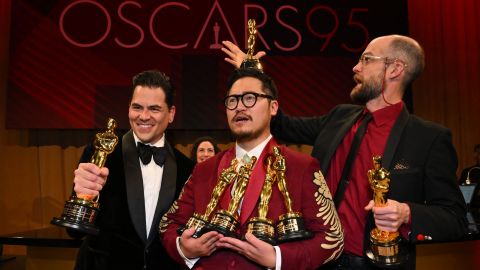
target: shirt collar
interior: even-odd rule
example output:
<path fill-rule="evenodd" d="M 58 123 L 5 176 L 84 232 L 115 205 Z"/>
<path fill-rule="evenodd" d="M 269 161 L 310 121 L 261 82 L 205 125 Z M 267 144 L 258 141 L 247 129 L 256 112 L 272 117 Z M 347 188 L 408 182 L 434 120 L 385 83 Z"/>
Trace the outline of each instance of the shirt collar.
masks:
<path fill-rule="evenodd" d="M 248 152 L 242 148 L 236 143 L 235 154 L 236 152 L 236 158 L 240 159 L 246 154 L 248 154 L 249 157 L 253 157 L 254 156 L 258 158 L 261 154 L 263 150 L 267 143 L 271 140 L 272 136 L 271 134 L 270 134 L 267 139 L 266 139 L 258 145 Z"/>
<path fill-rule="evenodd" d="M 397 118 L 402 110 L 404 105 L 403 101 L 401 101 L 397 103 L 375 111 L 371 113 L 373 118 L 372 121 L 377 126 L 381 126 L 387 123 L 391 122 L 395 122 Z"/>
<path fill-rule="evenodd" d="M 162 136 L 160 140 L 159 140 L 154 144 L 149 143 L 145 143 L 140 140 L 135 133 L 134 131 L 133 134 L 135 142 L 135 146 L 136 144 L 137 146 L 138 142 L 141 142 L 147 145 L 149 145 L 157 147 L 163 147 L 165 144 L 165 132 Z"/>

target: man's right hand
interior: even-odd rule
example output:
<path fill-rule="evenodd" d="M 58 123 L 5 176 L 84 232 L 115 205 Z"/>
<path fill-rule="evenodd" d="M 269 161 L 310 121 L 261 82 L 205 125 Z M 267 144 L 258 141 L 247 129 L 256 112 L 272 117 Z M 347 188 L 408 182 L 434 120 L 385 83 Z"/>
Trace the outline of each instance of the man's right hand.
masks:
<path fill-rule="evenodd" d="M 104 167 L 100 168 L 92 163 L 81 163 L 78 167 L 74 172 L 75 177 L 74 180 L 74 190 L 79 198 L 90 200 L 96 197 L 102 189 L 106 182 L 109 172 L 108 168 Z"/>
<path fill-rule="evenodd" d="M 229 57 L 224 58 L 225 61 L 231 64 L 236 68 L 239 68 L 244 60 L 247 58 L 246 53 L 243 52 L 238 46 L 233 43 L 229 41 L 222 41 L 222 44 L 225 46 L 220 49 Z M 266 55 L 266 52 L 262 51 L 260 51 L 254 56 L 257 60 Z"/>
<path fill-rule="evenodd" d="M 193 235 L 195 231 L 194 227 L 184 231 L 181 236 L 180 241 L 180 247 L 183 254 L 186 258 L 192 259 L 211 255 L 217 248 L 217 241 L 224 236 L 219 233 L 215 231 L 213 231 L 204 234 L 199 238 L 194 238 Z"/>

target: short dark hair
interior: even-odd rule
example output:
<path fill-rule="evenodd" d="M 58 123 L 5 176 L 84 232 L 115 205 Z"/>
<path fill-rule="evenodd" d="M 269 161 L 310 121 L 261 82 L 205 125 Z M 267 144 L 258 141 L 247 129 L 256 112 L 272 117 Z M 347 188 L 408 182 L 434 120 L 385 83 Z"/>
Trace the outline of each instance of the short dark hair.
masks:
<path fill-rule="evenodd" d="M 137 86 L 141 86 L 153 88 L 159 88 L 163 89 L 166 98 L 166 102 L 169 108 L 173 105 L 174 95 L 175 95 L 173 87 L 168 76 L 164 73 L 160 71 L 156 70 L 147 70 L 149 71 L 144 71 L 134 76 L 132 80 L 132 96 L 133 92 Z"/>
<path fill-rule="evenodd" d="M 271 95 L 274 100 L 278 99 L 278 91 L 276 85 L 274 81 L 270 76 L 263 72 L 257 69 L 251 68 L 241 68 L 235 70 L 230 75 L 227 81 L 227 93 L 229 92 L 233 84 L 238 80 L 245 77 L 252 77 L 257 79 L 262 82 L 263 91 L 267 94 Z"/>
<path fill-rule="evenodd" d="M 213 145 L 214 149 L 214 153 L 216 154 L 220 152 L 220 149 L 215 142 L 213 138 L 208 136 L 203 136 L 205 137 L 200 137 L 195 140 L 191 151 L 191 158 L 196 164 L 197 160 L 196 155 L 198 147 L 201 143 L 207 141 L 211 143 Z"/>

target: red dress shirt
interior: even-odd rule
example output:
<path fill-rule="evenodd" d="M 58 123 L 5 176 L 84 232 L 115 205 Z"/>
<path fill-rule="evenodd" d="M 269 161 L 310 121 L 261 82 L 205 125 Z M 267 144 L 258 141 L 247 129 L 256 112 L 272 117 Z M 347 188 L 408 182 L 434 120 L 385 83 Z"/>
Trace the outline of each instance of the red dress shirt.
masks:
<path fill-rule="evenodd" d="M 368 212 L 363 209 L 372 198 L 373 193 L 368 182 L 367 171 L 373 168 L 372 156 L 377 155 L 383 155 L 387 139 L 393 126 L 404 106 L 403 101 L 399 103 L 383 108 L 372 113 L 372 119 L 368 124 L 366 132 L 361 143 L 351 171 L 350 181 L 346 189 L 344 198 L 337 209 L 344 231 L 344 252 L 359 256 L 363 256 L 363 243 L 365 226 Z M 353 138 L 360 124 L 362 117 L 360 117 L 347 134 L 337 149 L 331 161 L 326 178 L 327 183 L 333 196 L 336 192 Z"/>

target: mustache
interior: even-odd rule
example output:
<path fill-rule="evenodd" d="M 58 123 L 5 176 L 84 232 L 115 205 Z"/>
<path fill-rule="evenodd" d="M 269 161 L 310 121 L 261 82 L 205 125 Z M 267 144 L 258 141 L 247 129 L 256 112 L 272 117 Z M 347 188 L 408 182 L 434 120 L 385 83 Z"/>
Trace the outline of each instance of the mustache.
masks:
<path fill-rule="evenodd" d="M 354 74 L 353 79 L 355 82 L 359 83 L 363 82 L 363 81 L 362 77 L 358 74 Z"/>
<path fill-rule="evenodd" d="M 239 112 L 241 113 L 238 113 L 233 117 L 231 121 L 233 122 L 243 119 L 252 120 L 252 117 L 246 114 Z"/>

